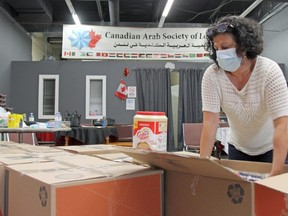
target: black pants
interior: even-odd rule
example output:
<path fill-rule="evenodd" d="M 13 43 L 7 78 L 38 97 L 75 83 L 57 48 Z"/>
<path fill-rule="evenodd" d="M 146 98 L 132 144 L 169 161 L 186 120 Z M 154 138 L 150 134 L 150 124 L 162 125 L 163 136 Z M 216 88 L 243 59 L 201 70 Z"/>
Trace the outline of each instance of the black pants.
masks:
<path fill-rule="evenodd" d="M 246 154 L 236 149 L 233 145 L 229 144 L 229 153 L 228 155 L 229 159 L 236 160 L 254 161 L 261 162 L 272 162 L 273 158 L 273 150 L 271 150 L 265 153 L 260 155 L 252 156 Z M 287 156 L 285 163 L 288 164 L 288 158 Z"/>

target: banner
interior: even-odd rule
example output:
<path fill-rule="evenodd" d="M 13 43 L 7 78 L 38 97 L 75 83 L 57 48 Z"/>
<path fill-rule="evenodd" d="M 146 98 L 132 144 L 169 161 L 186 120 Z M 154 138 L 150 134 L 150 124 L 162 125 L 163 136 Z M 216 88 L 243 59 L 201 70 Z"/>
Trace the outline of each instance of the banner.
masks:
<path fill-rule="evenodd" d="M 64 25 L 63 29 L 62 58 L 71 59 L 109 59 L 156 60 L 181 60 L 199 60 L 208 59 L 208 54 L 204 49 L 205 37 L 207 28 L 138 28 L 97 26 L 81 25 Z"/>

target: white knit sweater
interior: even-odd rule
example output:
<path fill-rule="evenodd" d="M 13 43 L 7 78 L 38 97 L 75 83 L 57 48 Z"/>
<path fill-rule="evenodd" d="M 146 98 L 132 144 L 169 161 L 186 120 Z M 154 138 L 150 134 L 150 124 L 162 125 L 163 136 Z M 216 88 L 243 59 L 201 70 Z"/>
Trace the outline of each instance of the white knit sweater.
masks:
<path fill-rule="evenodd" d="M 230 127 L 230 136 L 228 140 L 233 145 L 239 150 L 250 155 L 259 155 L 273 149 L 273 135 L 274 133 L 273 120 L 282 116 L 288 116 L 288 92 L 285 78 L 278 64 L 271 60 L 262 56 L 258 56 L 254 69 L 247 83 L 241 91 L 238 91 L 228 78 L 224 71 L 220 69 L 214 64 L 208 67 L 203 77 L 202 84 L 202 110 L 218 113 L 221 107 L 227 116 Z"/>

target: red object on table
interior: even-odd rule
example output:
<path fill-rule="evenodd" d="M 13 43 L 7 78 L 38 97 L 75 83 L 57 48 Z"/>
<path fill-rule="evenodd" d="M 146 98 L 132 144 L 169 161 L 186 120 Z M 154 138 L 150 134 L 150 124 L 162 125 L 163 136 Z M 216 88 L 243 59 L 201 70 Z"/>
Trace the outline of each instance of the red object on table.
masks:
<path fill-rule="evenodd" d="M 37 132 L 37 137 L 38 141 L 47 142 L 53 142 L 55 141 L 54 132 L 39 132 L 38 134 Z"/>

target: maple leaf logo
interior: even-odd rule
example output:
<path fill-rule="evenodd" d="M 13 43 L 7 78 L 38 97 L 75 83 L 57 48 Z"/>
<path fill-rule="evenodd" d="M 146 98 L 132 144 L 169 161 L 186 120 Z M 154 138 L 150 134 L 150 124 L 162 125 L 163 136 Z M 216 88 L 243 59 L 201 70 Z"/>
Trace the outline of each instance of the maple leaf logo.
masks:
<path fill-rule="evenodd" d="M 124 86 L 121 87 L 121 92 L 125 92 L 126 91 L 126 87 Z"/>
<path fill-rule="evenodd" d="M 89 35 L 91 39 L 89 42 L 88 46 L 91 48 L 95 48 L 97 43 L 98 43 L 101 38 L 101 35 L 100 34 L 96 34 L 92 29 L 89 33 Z"/>

